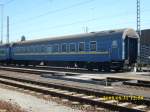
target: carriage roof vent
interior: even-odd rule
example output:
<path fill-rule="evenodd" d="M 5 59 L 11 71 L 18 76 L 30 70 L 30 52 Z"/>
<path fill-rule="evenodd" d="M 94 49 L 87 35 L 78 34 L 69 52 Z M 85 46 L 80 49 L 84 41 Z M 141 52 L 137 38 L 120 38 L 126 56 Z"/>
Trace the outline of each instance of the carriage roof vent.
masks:
<path fill-rule="evenodd" d="M 89 32 L 92 33 L 96 33 L 94 32 Z"/>
<path fill-rule="evenodd" d="M 111 33 L 115 32 L 115 30 L 110 30 L 109 33 Z"/>

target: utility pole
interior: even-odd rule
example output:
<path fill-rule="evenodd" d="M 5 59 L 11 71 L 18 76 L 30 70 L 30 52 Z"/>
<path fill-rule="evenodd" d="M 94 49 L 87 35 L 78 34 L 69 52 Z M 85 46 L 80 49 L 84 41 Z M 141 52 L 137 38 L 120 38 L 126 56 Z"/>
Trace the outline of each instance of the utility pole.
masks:
<path fill-rule="evenodd" d="M 139 23 L 141 23 L 140 10 L 140 0 L 137 0 L 137 31 L 140 37 L 141 35 L 141 24 Z"/>
<path fill-rule="evenodd" d="M 9 43 L 9 16 L 7 16 L 7 41 L 5 42 Z"/>
<path fill-rule="evenodd" d="M 141 69 L 141 60 L 140 57 L 141 59 L 140 52 L 141 48 L 140 50 L 141 46 L 141 43 L 140 45 L 141 41 L 140 42 L 141 38 L 141 22 L 140 9 L 140 0 L 137 0 L 137 4 L 136 2 L 137 6 L 137 33 L 139 34 L 138 45 L 138 56 L 137 61 L 140 71 Z"/>
<path fill-rule="evenodd" d="M 84 32 L 87 33 L 88 33 L 88 29 L 89 30 L 87 26 L 83 27 Z"/>
<path fill-rule="evenodd" d="M 4 5 L 2 4 L 0 4 L 1 10 L 1 45 L 3 42 L 3 19 L 4 13 L 3 15 Z"/>
<path fill-rule="evenodd" d="M 88 27 L 86 25 L 85 30 L 85 32 L 88 33 Z"/>

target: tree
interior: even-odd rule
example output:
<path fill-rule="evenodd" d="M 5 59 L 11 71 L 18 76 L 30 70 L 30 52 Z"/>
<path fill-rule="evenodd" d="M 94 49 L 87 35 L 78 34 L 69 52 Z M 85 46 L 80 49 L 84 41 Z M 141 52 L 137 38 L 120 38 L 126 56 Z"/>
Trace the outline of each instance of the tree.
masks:
<path fill-rule="evenodd" d="M 23 35 L 22 37 L 21 35 L 21 41 L 25 41 L 26 39 L 27 38 Z"/>

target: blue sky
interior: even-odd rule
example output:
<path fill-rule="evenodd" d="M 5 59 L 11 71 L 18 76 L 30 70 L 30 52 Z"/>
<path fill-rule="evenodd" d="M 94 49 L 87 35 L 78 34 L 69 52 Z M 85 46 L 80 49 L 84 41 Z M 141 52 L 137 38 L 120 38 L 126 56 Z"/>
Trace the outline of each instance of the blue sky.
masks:
<path fill-rule="evenodd" d="M 56 36 L 64 35 L 81 33 L 85 32 L 85 28 L 88 27 L 89 32 L 106 30 L 113 29 L 117 29 L 129 27 L 136 29 L 136 0 L 0 0 L 0 4 L 4 3 L 8 3 L 4 5 L 4 42 L 6 39 L 6 17 L 9 16 L 10 18 L 10 40 L 13 41 L 19 41 L 21 36 L 24 35 L 26 36 L 27 40 L 41 38 Z M 141 0 L 141 29 L 146 29 L 150 28 L 150 7 L 149 9 L 150 4 L 150 0 Z"/>

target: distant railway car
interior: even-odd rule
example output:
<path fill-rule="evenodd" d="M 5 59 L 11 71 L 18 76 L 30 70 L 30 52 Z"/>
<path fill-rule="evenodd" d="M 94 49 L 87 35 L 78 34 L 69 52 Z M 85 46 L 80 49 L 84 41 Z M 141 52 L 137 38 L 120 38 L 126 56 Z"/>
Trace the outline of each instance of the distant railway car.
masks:
<path fill-rule="evenodd" d="M 46 65 L 59 66 L 72 66 L 90 69 L 108 70 L 112 69 L 117 70 L 123 69 L 123 68 L 125 64 L 129 66 L 130 66 L 135 63 L 137 58 L 138 52 L 138 38 L 139 38 L 136 32 L 132 29 L 122 29 L 120 30 L 115 30 L 96 32 L 87 33 L 83 34 L 73 35 L 58 37 L 50 38 L 46 39 L 26 41 L 17 43 L 14 44 L 12 48 L 12 59 L 14 63 L 23 63 L 27 65 L 30 64 L 34 64 L 36 65 L 41 63 L 41 62 Z"/>
<path fill-rule="evenodd" d="M 3 62 L 8 63 L 10 59 L 10 48 L 9 44 L 4 44 L 6 45 L 0 45 L 0 63 L 5 63 Z"/>
<path fill-rule="evenodd" d="M 150 29 L 146 29 L 141 31 L 140 46 L 141 50 L 140 48 L 140 57 L 141 59 L 140 60 L 141 64 L 146 65 L 150 65 Z"/>

